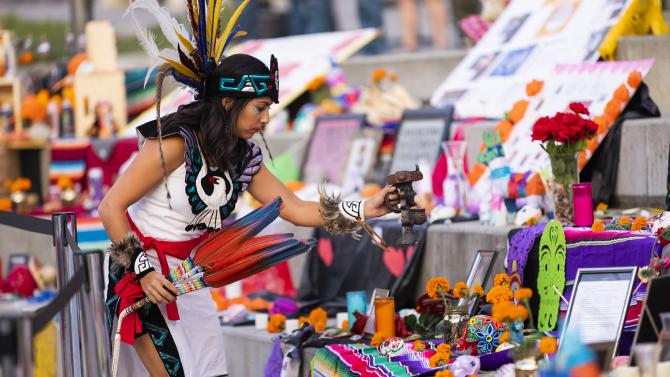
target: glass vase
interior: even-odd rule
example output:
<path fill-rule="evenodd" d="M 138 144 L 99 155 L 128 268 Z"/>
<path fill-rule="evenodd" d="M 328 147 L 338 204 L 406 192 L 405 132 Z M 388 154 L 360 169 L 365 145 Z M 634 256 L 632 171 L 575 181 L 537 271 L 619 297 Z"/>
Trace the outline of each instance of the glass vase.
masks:
<path fill-rule="evenodd" d="M 573 223 L 574 219 L 573 206 L 573 198 L 571 185 L 579 182 L 577 155 L 573 153 L 557 153 L 555 154 L 550 154 L 550 158 L 552 167 L 553 179 L 551 186 L 552 193 L 554 201 L 554 210 L 555 218 L 564 225 Z"/>
<path fill-rule="evenodd" d="M 538 364 L 537 360 L 535 356 L 529 356 L 515 361 L 514 365 L 515 367 L 515 377 L 538 377 Z"/>
<path fill-rule="evenodd" d="M 447 164 L 447 175 L 443 184 L 444 203 L 447 208 L 451 208 L 456 216 L 467 213 L 468 203 L 467 193 L 469 188 L 464 169 L 464 163 L 466 148 L 466 144 L 464 140 L 456 140 L 450 141 L 442 142 L 442 146 L 445 156 Z"/>
<path fill-rule="evenodd" d="M 455 308 L 449 308 L 445 309 L 445 313 L 443 321 L 444 325 L 444 338 L 445 342 L 453 347 L 456 347 L 458 339 L 462 336 L 467 326 L 469 319 L 466 308 L 464 307 L 459 307 Z"/>

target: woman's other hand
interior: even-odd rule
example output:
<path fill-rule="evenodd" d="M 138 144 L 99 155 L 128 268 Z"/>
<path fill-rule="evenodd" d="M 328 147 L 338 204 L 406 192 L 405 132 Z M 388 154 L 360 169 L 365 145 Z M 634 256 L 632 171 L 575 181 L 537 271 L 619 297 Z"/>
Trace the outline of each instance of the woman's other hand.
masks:
<path fill-rule="evenodd" d="M 166 304 L 176 300 L 177 290 L 163 275 L 155 271 L 152 271 L 140 279 L 140 283 L 144 292 L 153 304 Z"/>
<path fill-rule="evenodd" d="M 388 193 L 391 206 L 398 206 L 400 198 L 395 187 L 391 186 L 386 186 L 380 191 L 371 198 L 365 201 L 364 214 L 366 219 L 374 218 L 383 216 L 390 212 L 385 203 L 385 198 Z"/>

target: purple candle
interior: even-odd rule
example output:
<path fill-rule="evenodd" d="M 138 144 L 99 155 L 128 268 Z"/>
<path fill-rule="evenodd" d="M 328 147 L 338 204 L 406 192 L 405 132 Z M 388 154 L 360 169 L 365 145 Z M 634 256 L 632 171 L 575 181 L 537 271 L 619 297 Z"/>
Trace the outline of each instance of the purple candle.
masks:
<path fill-rule="evenodd" d="M 593 213 L 592 188 L 591 183 L 588 182 L 584 183 L 572 184 L 574 209 L 574 221 L 576 226 L 583 227 L 590 227 L 593 223 L 594 218 Z"/>

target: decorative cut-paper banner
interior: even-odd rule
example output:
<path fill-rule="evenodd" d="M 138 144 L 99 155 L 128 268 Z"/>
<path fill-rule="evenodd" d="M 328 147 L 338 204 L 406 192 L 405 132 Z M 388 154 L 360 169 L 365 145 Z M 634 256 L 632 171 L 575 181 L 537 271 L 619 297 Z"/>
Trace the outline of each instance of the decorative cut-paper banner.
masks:
<path fill-rule="evenodd" d="M 555 330 L 561 300 L 560 296 L 565 288 L 565 282 L 566 240 L 562 225 L 558 221 L 554 220 L 547 224 L 541 236 L 539 250 L 539 271 L 537 281 L 537 291 L 540 297 L 540 303 L 537 326 L 540 332 Z"/>

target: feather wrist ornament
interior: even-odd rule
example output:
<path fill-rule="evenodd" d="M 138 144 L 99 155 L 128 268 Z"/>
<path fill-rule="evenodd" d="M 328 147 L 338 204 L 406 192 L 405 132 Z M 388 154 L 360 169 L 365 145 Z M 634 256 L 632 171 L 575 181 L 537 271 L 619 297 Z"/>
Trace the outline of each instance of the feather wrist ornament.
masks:
<path fill-rule="evenodd" d="M 110 253 L 111 262 L 113 267 L 121 268 L 125 271 L 133 271 L 132 267 L 135 260 L 136 250 L 143 250 L 142 243 L 137 235 L 133 232 L 129 232 L 119 241 L 113 242 L 107 251 Z"/>
<path fill-rule="evenodd" d="M 331 234 L 349 234 L 355 239 L 360 239 L 361 235 L 357 232 L 361 229 L 361 225 L 357 222 L 353 216 L 345 216 L 341 210 L 341 204 L 343 203 L 338 196 L 326 193 L 325 188 L 321 186 L 319 187 L 320 203 L 320 214 L 323 220 L 325 229 Z"/>

